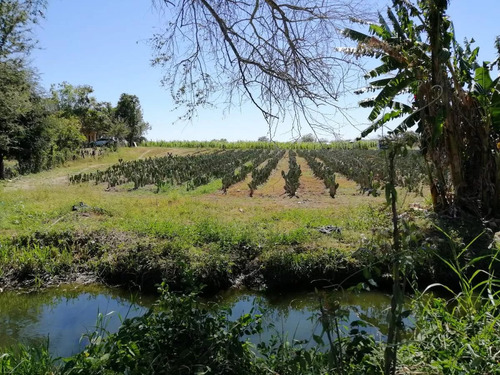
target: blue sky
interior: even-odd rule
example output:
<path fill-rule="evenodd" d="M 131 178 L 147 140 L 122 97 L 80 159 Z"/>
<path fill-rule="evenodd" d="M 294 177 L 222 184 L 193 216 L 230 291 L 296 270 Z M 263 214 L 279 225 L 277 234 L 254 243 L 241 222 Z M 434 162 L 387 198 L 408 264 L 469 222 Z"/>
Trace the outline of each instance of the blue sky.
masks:
<path fill-rule="evenodd" d="M 161 29 L 161 17 L 148 0 L 49 0 L 46 18 L 36 30 L 35 36 L 39 41 L 39 49 L 32 54 L 32 65 L 38 69 L 43 87 L 48 89 L 50 85 L 66 81 L 74 85 L 91 84 L 98 100 L 116 104 L 121 92 L 139 96 L 145 119 L 153 128 L 147 135 L 148 139 L 181 140 L 205 140 L 225 138 L 231 141 L 240 140 L 254 140 L 267 133 L 267 125 L 258 110 L 249 105 L 239 108 L 233 107 L 228 114 L 226 107 L 200 111 L 199 117 L 190 122 L 174 122 L 179 114 L 174 112 L 169 91 L 159 85 L 162 75 L 161 69 L 150 67 L 151 50 L 147 43 L 148 38 Z M 454 22 L 459 42 L 472 35 L 481 49 L 480 60 L 491 60 L 495 58 L 493 43 L 496 35 L 500 35 L 498 23 L 500 4 L 499 0 L 452 0 L 449 13 Z M 279 125 L 275 140 L 289 140 L 292 136 L 289 125 L 285 122 Z M 352 113 L 360 130 L 366 126 L 366 111 L 359 110 Z M 358 130 L 347 124 L 340 129 L 345 139 L 353 138 L 360 134 Z M 349 97 L 342 101 L 352 102 L 358 99 Z"/>

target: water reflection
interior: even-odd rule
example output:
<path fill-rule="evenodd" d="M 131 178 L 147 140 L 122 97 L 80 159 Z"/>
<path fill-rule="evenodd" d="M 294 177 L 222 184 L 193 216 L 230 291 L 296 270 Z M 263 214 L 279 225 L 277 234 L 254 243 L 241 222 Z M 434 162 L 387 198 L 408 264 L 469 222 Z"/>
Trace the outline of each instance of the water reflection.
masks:
<path fill-rule="evenodd" d="M 250 312 L 263 314 L 264 326 L 270 326 L 270 330 L 258 337 L 251 337 L 252 341 L 267 340 L 271 335 L 276 334 L 289 340 L 307 340 L 313 342 L 313 335 L 321 335 L 323 328 L 319 320 L 319 309 L 321 304 L 326 312 L 339 316 L 339 325 L 344 333 L 349 331 L 351 322 L 363 320 L 368 326 L 361 328 L 378 340 L 385 340 L 388 327 L 386 321 L 387 312 L 390 306 L 390 297 L 380 292 L 358 293 L 344 292 L 312 293 L 290 293 L 278 295 L 270 295 L 229 291 L 221 294 L 217 297 L 218 302 L 232 309 L 231 317 L 235 318 Z M 406 324 L 411 325 L 409 320 Z"/>
<path fill-rule="evenodd" d="M 143 315 L 152 301 L 142 299 L 131 299 L 130 294 L 116 289 L 105 288 L 101 286 L 70 286 L 52 288 L 36 293 L 28 293 L 8 292 L 0 293 L 0 348 L 21 343 L 28 345 L 35 345 L 49 342 L 49 349 L 54 356 L 69 356 L 78 352 L 86 345 L 85 340 L 81 340 L 82 334 L 94 330 L 99 313 L 110 314 L 106 320 L 106 329 L 110 332 L 117 331 L 123 318 Z"/>

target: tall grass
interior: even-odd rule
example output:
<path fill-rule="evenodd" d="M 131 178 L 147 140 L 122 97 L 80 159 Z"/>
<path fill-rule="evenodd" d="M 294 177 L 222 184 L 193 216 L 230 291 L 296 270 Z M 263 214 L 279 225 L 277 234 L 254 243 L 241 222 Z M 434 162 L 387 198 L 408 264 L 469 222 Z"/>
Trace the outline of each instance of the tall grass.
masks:
<path fill-rule="evenodd" d="M 229 149 L 268 149 L 301 150 L 324 149 L 376 149 L 379 143 L 375 140 L 366 140 L 353 142 L 347 141 L 336 141 L 328 143 L 308 142 L 270 142 L 248 141 L 226 142 L 217 140 L 215 141 L 148 141 L 141 143 L 141 146 L 150 147 L 186 148 L 206 148 Z"/>
<path fill-rule="evenodd" d="M 0 352 L 0 374 L 31 375 L 41 375 L 56 374 L 59 370 L 55 360 L 50 354 L 48 350 L 48 341 L 47 344 L 37 347 L 27 347 L 23 345 L 19 345 L 6 350 L 4 353 Z"/>
<path fill-rule="evenodd" d="M 471 256 L 470 247 L 475 240 L 461 249 L 450 236 L 445 233 L 452 251 L 452 257 L 448 259 L 436 254 L 447 267 L 452 277 L 458 280 L 458 288 L 445 282 L 431 284 L 422 293 L 418 293 L 414 303 L 416 322 L 416 329 L 412 341 L 400 349 L 409 367 L 426 373 L 465 374 L 500 374 L 500 317 L 499 313 L 500 299 L 500 280 L 496 274 L 498 272 L 500 248 L 496 247 L 479 256 Z M 431 293 L 432 291 L 445 297 L 437 297 Z"/>

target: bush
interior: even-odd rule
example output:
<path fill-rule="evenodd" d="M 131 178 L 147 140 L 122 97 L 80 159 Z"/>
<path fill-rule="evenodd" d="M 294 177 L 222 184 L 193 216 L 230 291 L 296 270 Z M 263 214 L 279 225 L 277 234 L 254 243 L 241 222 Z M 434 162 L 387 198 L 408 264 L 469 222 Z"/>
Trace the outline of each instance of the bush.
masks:
<path fill-rule="evenodd" d="M 247 314 L 232 322 L 228 320 L 228 311 L 210 312 L 199 305 L 194 294 L 179 296 L 164 289 L 156 308 L 152 309 L 143 316 L 126 321 L 118 333 L 111 335 L 102 341 L 101 335 L 92 335 L 90 344 L 84 352 L 68 360 L 64 370 L 68 373 L 91 374 L 249 374 L 262 374 L 261 370 L 249 343 L 242 336 L 260 332 L 260 319 Z"/>

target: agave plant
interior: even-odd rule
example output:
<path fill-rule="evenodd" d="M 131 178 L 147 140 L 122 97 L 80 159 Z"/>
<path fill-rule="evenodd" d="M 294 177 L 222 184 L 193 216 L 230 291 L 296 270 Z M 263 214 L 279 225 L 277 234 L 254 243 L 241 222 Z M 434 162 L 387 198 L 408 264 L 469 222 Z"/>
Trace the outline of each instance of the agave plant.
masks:
<path fill-rule="evenodd" d="M 300 151 L 299 155 L 304 158 L 313 172 L 314 176 L 319 179 L 323 180 L 325 186 L 328 190 L 331 198 L 335 198 L 336 193 L 339 186 L 339 183 L 336 182 L 336 178 L 334 170 L 331 168 L 326 166 L 314 156 L 310 152 Z"/>
<path fill-rule="evenodd" d="M 281 173 L 285 181 L 285 185 L 284 187 L 286 194 L 290 197 L 296 196 L 296 192 L 300 185 L 300 181 L 299 181 L 301 174 L 301 170 L 300 165 L 297 164 L 296 159 L 296 153 L 290 149 L 289 154 L 289 169 L 287 173 L 283 171 Z"/>

